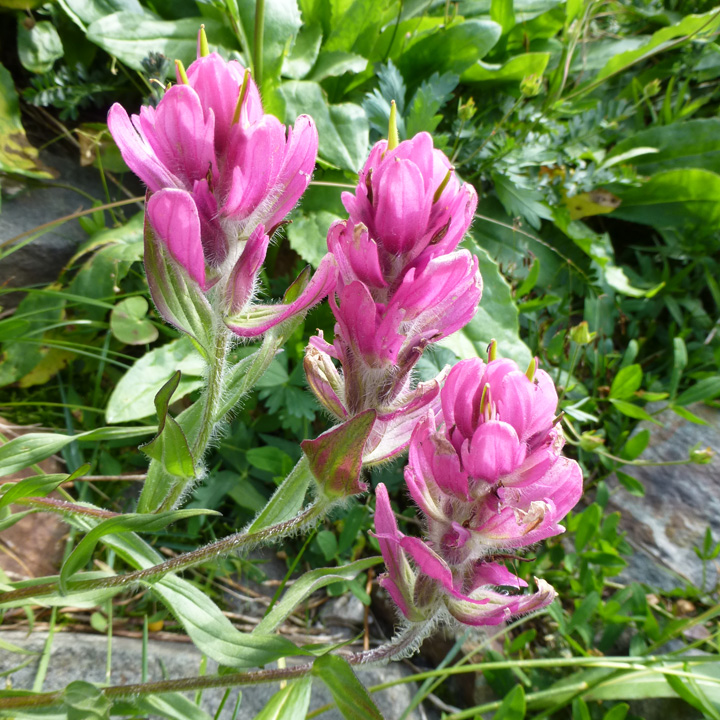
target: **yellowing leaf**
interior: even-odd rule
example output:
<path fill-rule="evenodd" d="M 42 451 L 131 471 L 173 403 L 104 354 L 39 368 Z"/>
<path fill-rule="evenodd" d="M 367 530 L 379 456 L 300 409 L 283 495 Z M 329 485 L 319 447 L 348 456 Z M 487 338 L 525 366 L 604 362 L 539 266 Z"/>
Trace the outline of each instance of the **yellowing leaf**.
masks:
<path fill-rule="evenodd" d="M 50 179 L 55 177 L 55 172 L 40 161 L 37 149 L 30 144 L 27 138 L 21 122 L 18 97 L 11 75 L 4 66 L 0 65 L 0 172 L 14 173 L 35 178 Z"/>
<path fill-rule="evenodd" d="M 564 202 L 569 209 L 571 220 L 577 220 L 586 217 L 611 213 L 621 204 L 621 199 L 606 190 L 600 189 L 596 189 L 589 192 L 583 193 L 570 197 L 565 197 Z"/>
<path fill-rule="evenodd" d="M 73 352 L 59 348 L 54 347 L 47 350 L 40 362 L 28 373 L 19 380 L 18 386 L 22 388 L 45 384 L 69 363 L 76 356 Z"/>

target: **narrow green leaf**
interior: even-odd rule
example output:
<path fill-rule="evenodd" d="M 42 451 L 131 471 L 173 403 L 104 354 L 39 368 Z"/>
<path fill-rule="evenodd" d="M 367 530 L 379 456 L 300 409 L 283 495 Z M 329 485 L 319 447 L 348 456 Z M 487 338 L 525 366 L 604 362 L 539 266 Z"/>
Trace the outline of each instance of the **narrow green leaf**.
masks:
<path fill-rule="evenodd" d="M 658 425 L 662 424 L 654 418 L 646 411 L 640 407 L 624 400 L 611 398 L 610 402 L 616 407 L 618 411 L 627 416 L 636 419 L 646 420 Z"/>
<path fill-rule="evenodd" d="M 171 524 L 183 519 L 199 515 L 219 515 L 215 511 L 200 509 L 186 509 L 154 514 L 126 514 L 104 520 L 86 534 L 64 563 L 60 575 L 60 585 L 63 592 L 67 591 L 69 578 L 90 560 L 96 546 L 100 539 L 107 535 L 131 532 L 142 532 L 153 533 L 161 531 Z"/>
<path fill-rule="evenodd" d="M 196 476 L 195 463 L 186 436 L 177 421 L 169 415 L 168 410 L 171 399 L 180 382 L 181 373 L 178 369 L 173 375 L 162 387 L 158 392 L 155 398 L 155 405 L 158 417 L 158 433 L 155 438 L 141 447 L 143 451 L 148 457 L 161 463 L 163 467 L 168 473 L 181 478 L 188 479 Z"/>
<path fill-rule="evenodd" d="M 645 497 L 645 486 L 638 480 L 631 475 L 618 470 L 615 474 L 623 487 L 632 495 L 636 497 Z"/>
<path fill-rule="evenodd" d="M 383 561 L 381 557 L 369 557 L 338 568 L 321 568 L 309 571 L 296 580 L 286 591 L 282 598 L 260 622 L 254 632 L 268 634 L 274 632 L 299 604 L 319 589 L 338 581 L 354 579 L 358 574 Z"/>
<path fill-rule="evenodd" d="M 703 379 L 699 381 L 679 395 L 676 399 L 675 404 L 682 406 L 689 405 L 696 402 L 712 400 L 720 395 L 720 375 Z"/>
<path fill-rule="evenodd" d="M 54 454 L 72 442 L 81 441 L 116 440 L 138 438 L 154 432 L 158 429 L 152 425 L 142 427 L 106 427 L 72 435 L 68 435 L 57 433 L 30 433 L 14 439 L 0 447 L 0 476 L 14 473 L 32 465 Z"/>
<path fill-rule="evenodd" d="M 650 431 L 645 428 L 634 433 L 627 441 L 622 451 L 622 454 L 625 459 L 633 460 L 640 456 L 647 447 L 650 439 Z"/>
<path fill-rule="evenodd" d="M 382 716 L 365 688 L 356 676 L 347 660 L 336 655 L 326 654 L 316 659 L 313 664 L 312 674 L 322 680 L 329 689 L 340 712 L 346 720 L 383 720 Z"/>
<path fill-rule="evenodd" d="M 311 693 L 312 678 L 308 676 L 292 682 L 273 695 L 264 708 L 255 716 L 254 720 L 294 720 L 305 717 L 308 710 Z"/>

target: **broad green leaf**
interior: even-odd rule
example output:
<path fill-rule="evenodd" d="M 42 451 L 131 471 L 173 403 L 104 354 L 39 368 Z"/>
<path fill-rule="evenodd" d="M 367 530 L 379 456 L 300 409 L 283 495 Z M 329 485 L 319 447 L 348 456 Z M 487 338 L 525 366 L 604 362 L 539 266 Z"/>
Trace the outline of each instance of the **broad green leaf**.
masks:
<path fill-rule="evenodd" d="M 183 519 L 200 515 L 219 515 L 215 511 L 200 509 L 184 509 L 154 514 L 142 514 L 128 513 L 102 521 L 85 535 L 64 563 L 60 573 L 60 586 L 62 591 L 66 592 L 68 588 L 68 583 L 72 576 L 89 562 L 98 542 L 107 535 L 134 532 L 156 533 L 163 530 L 169 525 Z"/>
<path fill-rule="evenodd" d="M 596 79 L 601 79 L 619 72 L 642 59 L 650 56 L 664 49 L 670 41 L 687 36 L 696 41 L 706 38 L 716 32 L 720 26 L 720 16 L 714 8 L 713 10 L 701 15 L 687 15 L 680 21 L 657 31 L 639 48 L 615 54 L 598 73 Z"/>
<path fill-rule="evenodd" d="M 511 28 L 515 25 L 515 17 L 513 4 L 513 0 L 491 0 L 490 11 L 490 18 L 501 26 L 503 36 L 508 33 Z"/>
<path fill-rule="evenodd" d="M 31 28 L 27 28 L 24 21 L 19 21 L 17 38 L 18 44 L 18 58 L 25 69 L 34 73 L 45 73 L 51 70 L 56 60 L 63 57 L 64 52 L 60 37 L 54 25 L 48 21 L 36 22 Z"/>
<path fill-rule="evenodd" d="M 283 76 L 297 80 L 303 79 L 310 71 L 317 60 L 322 40 L 322 27 L 318 24 L 305 24 L 300 28 L 293 47 L 289 55 L 285 59 L 282 71 Z"/>
<path fill-rule="evenodd" d="M 686 230 L 698 230 L 708 233 L 720 228 L 720 175 L 703 169 L 692 168 L 690 169 L 674 169 L 658 173 L 640 187 L 621 187 L 617 185 L 611 186 L 611 191 L 620 198 L 622 203 L 613 213 L 614 217 L 652 226 L 658 228 L 676 228 Z"/>
<path fill-rule="evenodd" d="M 138 0 L 58 0 L 59 4 L 68 15 L 81 29 L 86 30 L 86 26 L 101 18 L 119 12 L 127 12 L 141 14 L 146 12 Z"/>
<path fill-rule="evenodd" d="M 613 379 L 610 391 L 610 398 L 625 399 L 632 397 L 641 386 L 643 373 L 640 364 L 633 364 L 621 369 Z"/>
<path fill-rule="evenodd" d="M 113 335 L 121 342 L 131 345 L 143 345 L 154 342 L 158 337 L 158 329 L 147 317 L 149 306 L 147 300 L 141 296 L 134 296 L 125 299 L 116 304 L 110 315 L 110 325 Z"/>
<path fill-rule="evenodd" d="M 699 381 L 676 397 L 675 404 L 681 406 L 689 405 L 696 402 L 712 400 L 720 395 L 720 377 L 716 376 L 706 378 Z"/>
<path fill-rule="evenodd" d="M 278 87 L 286 105 L 286 120 L 292 123 L 299 114 L 306 113 L 313 117 L 319 133 L 319 154 L 321 158 L 338 167 L 357 172 L 365 161 L 368 149 L 369 131 L 366 115 L 360 106 L 350 103 L 330 105 L 320 85 L 316 82 L 304 81 L 288 81 Z"/>
<path fill-rule="evenodd" d="M 634 433 L 627 441 L 622 451 L 623 457 L 629 460 L 634 460 L 642 454 L 648 445 L 651 435 L 649 430 L 645 428 Z"/>
<path fill-rule="evenodd" d="M 720 174 L 720 120 L 715 118 L 693 119 L 668 125 L 657 125 L 641 131 L 623 139 L 614 147 L 609 155 L 608 160 L 624 155 L 634 149 L 651 148 L 656 152 L 647 152 L 633 158 L 628 162 L 644 175 L 650 175 L 666 170 L 688 168 L 700 168 Z"/>
<path fill-rule="evenodd" d="M 347 720 L 383 720 L 382 716 L 377 708 L 368 692 L 356 676 L 347 660 L 336 655 L 327 654 L 319 657 L 314 661 L 312 671 L 313 676 L 318 677 L 324 682 L 330 691 L 337 706 L 343 717 Z"/>
<path fill-rule="evenodd" d="M 40 161 L 37 149 L 30 144 L 27 138 L 21 122 L 18 95 L 15 89 L 13 78 L 4 66 L 0 63 L 0 171 L 8 173 L 14 173 L 33 178 L 50 179 L 54 177 L 55 173 Z"/>
<path fill-rule="evenodd" d="M 73 442 L 80 441 L 121 440 L 139 438 L 155 432 L 157 428 L 153 426 L 143 427 L 106 427 L 72 435 L 56 433 L 30 433 L 14 439 L 0 446 L 0 476 L 14 473 L 47 458 Z"/>
<path fill-rule="evenodd" d="M 522 685 L 515 685 L 510 692 L 506 695 L 497 711 L 493 716 L 493 720 L 524 720 L 526 712 L 526 701 L 524 689 Z"/>
<path fill-rule="evenodd" d="M 63 706 L 67 713 L 67 720 L 109 720 L 112 701 L 102 693 L 98 687 L 88 682 L 79 680 L 69 683 L 63 693 Z"/>
<path fill-rule="evenodd" d="M 169 415 L 169 406 L 172 396 L 179 384 L 181 375 L 180 371 L 176 371 L 170 379 L 160 389 L 155 398 L 155 403 L 158 419 L 158 433 L 154 439 L 140 447 L 144 453 L 154 460 L 159 462 L 167 472 L 176 477 L 187 479 L 195 477 L 195 462 L 186 437 L 182 429 L 176 420 Z"/>
<path fill-rule="evenodd" d="M 406 79 L 428 77 L 434 72 L 442 73 L 447 72 L 461 75 L 476 62 L 484 57 L 497 42 L 501 34 L 501 26 L 491 20 L 468 20 L 453 24 L 447 27 L 441 27 L 416 42 L 398 58 L 397 65 Z"/>
<path fill-rule="evenodd" d="M 247 459 L 250 465 L 255 468 L 262 471 L 268 472 L 275 476 L 285 476 L 292 470 L 293 464 L 293 459 L 281 450 L 275 447 L 265 446 L 267 447 L 258 447 L 249 449 L 246 454 Z"/>
<path fill-rule="evenodd" d="M 629 710 L 629 705 L 625 703 L 621 703 L 612 708 L 604 715 L 602 720 L 625 720 L 626 717 Z"/>
<path fill-rule="evenodd" d="M 178 387 L 173 395 L 174 401 L 180 400 L 194 390 L 201 388 L 204 384 L 203 376 L 205 369 L 205 362 L 190 341 L 186 338 L 181 338 L 154 349 L 144 355 L 126 372 L 115 386 L 109 399 L 106 411 L 106 420 L 110 423 L 126 422 L 150 416 L 155 413 L 154 398 L 159 388 L 168 381 L 178 369 L 182 374 Z"/>
<path fill-rule="evenodd" d="M 321 568 L 309 571 L 293 582 L 285 592 L 281 600 L 277 602 L 257 626 L 254 632 L 269 634 L 275 631 L 293 611 L 297 607 L 308 597 L 321 588 L 338 581 L 349 580 L 354 578 L 360 573 L 381 562 L 383 558 L 377 557 L 373 557 L 360 560 L 347 565 L 335 568 Z"/>
<path fill-rule="evenodd" d="M 602 518 L 602 509 L 597 503 L 592 503 L 581 514 L 578 524 L 575 539 L 575 550 L 578 552 L 582 551 L 589 541 L 598 530 L 600 522 Z"/>
<path fill-rule="evenodd" d="M 518 83 L 530 74 L 540 76 L 544 73 L 552 53 L 546 52 L 532 52 L 515 56 L 501 64 L 488 64 L 478 61 L 462 74 L 462 81 L 468 83 L 486 83 L 491 84 Z"/>
<path fill-rule="evenodd" d="M 178 619 L 198 649 L 220 664 L 239 669 L 254 668 L 273 662 L 279 658 L 306 654 L 289 640 L 276 635 L 245 634 L 237 630 L 207 594 L 182 578 L 168 575 L 155 581 L 148 581 L 152 592 L 158 596 Z M 164 558 L 134 533 L 106 536 L 105 543 L 134 568 L 145 569 L 162 562 Z M 72 517 L 71 522 L 86 533 L 99 523 L 86 517 Z M 75 604 L 72 590 L 63 602 Z M 123 588 L 112 588 L 115 594 Z"/>
<path fill-rule="evenodd" d="M 368 57 L 370 48 L 380 28 L 396 16 L 397 10 L 393 3 L 382 3 L 374 0 L 332 0 L 329 10 L 327 5 L 323 5 L 321 13 L 327 14 L 323 22 L 331 24 L 325 34 L 327 38 L 324 44 L 324 51 L 350 51 Z"/>
<path fill-rule="evenodd" d="M 519 327 L 518 312 L 513 300 L 510 286 L 500 273 L 497 265 L 482 247 L 480 223 L 476 222 L 472 230 L 472 237 L 477 240 L 465 240 L 466 247 L 477 256 L 483 281 L 483 296 L 475 316 L 463 329 L 442 341 L 441 345 L 450 349 L 460 358 L 478 357 L 487 358 L 487 347 L 492 339 L 496 339 L 498 343 L 498 353 L 500 357 L 508 357 L 514 360 L 523 368 L 527 367 L 532 357 L 529 349 L 519 337 Z"/>
<path fill-rule="evenodd" d="M 610 398 L 610 401 L 622 414 L 635 419 L 647 420 L 657 425 L 661 425 L 661 423 L 656 420 L 645 410 L 639 406 L 624 400 Z"/>
<path fill-rule="evenodd" d="M 330 77 L 337 77 L 347 72 L 358 73 L 363 72 L 366 68 L 368 64 L 367 59 L 357 54 L 339 51 L 334 52 L 323 52 L 319 55 L 315 64 L 306 79 L 318 82 Z"/>
<path fill-rule="evenodd" d="M 333 213 L 322 210 L 299 214 L 287 228 L 287 236 L 291 247 L 296 252 L 307 262 L 316 268 L 327 251 L 327 243 L 326 239 L 328 230 L 331 224 L 341 218 Z"/>
<path fill-rule="evenodd" d="M 305 717 L 310 702 L 312 679 L 309 675 L 292 682 L 277 692 L 270 699 L 264 708 L 255 716 L 254 720 L 294 720 Z"/>
<path fill-rule="evenodd" d="M 284 60 L 289 54 L 302 23 L 299 8 L 296 0 L 266 0 L 264 4 L 263 61 L 262 90 L 274 85 L 279 78 Z M 249 45 L 248 51 L 254 55 L 254 25 L 256 4 L 254 0 L 239 0 L 238 7 Z"/>
<path fill-rule="evenodd" d="M 138 71 L 142 70 L 142 60 L 152 52 L 160 52 L 172 60 L 179 59 L 187 66 L 197 57 L 197 38 L 200 25 L 204 24 L 211 49 L 221 46 L 233 48 L 236 42 L 231 32 L 220 22 L 207 17 L 185 18 L 167 21 L 132 12 L 123 11 L 104 16 L 91 23 L 87 30 L 88 39 L 102 48 L 111 55 L 116 57 L 131 68 Z"/>

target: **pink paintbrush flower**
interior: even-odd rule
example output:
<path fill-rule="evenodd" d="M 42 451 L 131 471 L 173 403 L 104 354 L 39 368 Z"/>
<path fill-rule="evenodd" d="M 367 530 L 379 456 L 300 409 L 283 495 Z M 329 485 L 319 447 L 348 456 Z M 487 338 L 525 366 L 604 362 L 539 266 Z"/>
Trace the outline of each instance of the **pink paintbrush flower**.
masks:
<path fill-rule="evenodd" d="M 343 193 L 343 201 L 351 217 L 332 226 L 328 234 L 328 247 L 337 265 L 337 283 L 330 301 L 336 320 L 334 344 L 330 345 L 320 336 L 312 337 L 305 364 L 308 381 L 323 405 L 341 421 L 371 408 L 379 413 L 367 445 L 366 461 L 374 462 L 391 457 L 407 446 L 414 425 L 428 411 L 439 412 L 438 393 L 442 375 L 434 382 L 414 386 L 411 372 L 426 347 L 462 328 L 474 316 L 483 288 L 477 260 L 469 251 L 455 249 L 469 226 L 478 199 L 473 187 L 459 183 L 445 155 L 433 148 L 431 137 L 425 133 L 389 149 L 386 140 L 375 145 L 363 170 L 355 194 Z M 342 366 L 341 374 L 333 365 L 332 358 Z"/>
<path fill-rule="evenodd" d="M 509 595 L 494 589 L 498 587 L 519 589 L 526 586 L 525 582 L 497 563 L 480 558 L 457 566 L 447 561 L 427 543 L 418 538 L 404 535 L 398 529 L 385 486 L 380 483 L 376 489 L 375 531 L 388 572 L 380 578 L 380 584 L 387 590 L 404 616 L 412 622 L 421 622 L 448 615 L 465 624 L 476 626 L 496 625 L 513 617 L 541 609 L 553 601 L 556 592 L 544 580 L 536 579 L 538 591 L 532 594 Z"/>
<path fill-rule="evenodd" d="M 510 360 L 493 360 L 487 364 L 478 359 L 461 361 L 450 372 L 441 393 L 443 427 L 436 427 L 436 418 L 430 416 L 416 428 L 410 446 L 410 454 L 405 476 L 411 495 L 428 518 L 428 533 L 433 545 L 444 557 L 451 555 L 454 562 L 463 562 L 484 549 L 522 547 L 563 532 L 559 523 L 578 501 L 582 492 L 582 473 L 577 463 L 562 456 L 563 437 L 554 424 L 557 396 L 553 383 L 545 371 L 535 370 L 531 379 Z"/>
<path fill-rule="evenodd" d="M 109 112 L 108 126 L 128 166 L 145 182 L 149 189 L 148 214 L 155 241 L 161 243 L 175 262 L 203 292 L 220 283 L 216 302 L 228 325 L 238 334 L 248 336 L 259 335 L 273 325 L 321 300 L 334 284 L 333 262 L 329 257 L 314 280 L 292 308 L 252 305 L 258 276 L 272 234 L 307 188 L 314 168 L 318 144 L 317 130 L 310 116 L 299 116 L 294 127 L 286 128 L 274 116 L 264 114 L 257 87 L 247 71 L 236 61 L 225 62 L 217 53 L 200 54 L 186 71 L 178 62 L 177 84 L 168 89 L 156 108 L 146 106 L 130 118 L 124 108 L 116 103 Z M 161 290 L 149 276 L 153 297 Z M 177 317 L 167 319 L 177 324 Z"/>

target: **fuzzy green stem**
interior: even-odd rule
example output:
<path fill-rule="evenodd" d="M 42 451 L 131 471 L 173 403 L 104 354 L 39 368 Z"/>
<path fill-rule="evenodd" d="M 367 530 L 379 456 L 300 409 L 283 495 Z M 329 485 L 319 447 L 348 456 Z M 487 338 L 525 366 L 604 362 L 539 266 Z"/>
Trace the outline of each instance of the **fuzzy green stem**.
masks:
<path fill-rule="evenodd" d="M 151 582 L 169 573 L 187 569 L 245 547 L 277 539 L 301 528 L 308 523 L 324 514 L 329 507 L 326 503 L 318 501 L 293 518 L 252 532 L 234 534 L 191 552 L 176 556 L 155 566 L 120 575 L 90 580 L 81 580 L 71 583 L 70 591 L 84 591 L 127 586 L 142 581 Z M 58 583 L 49 583 L 17 589 L 0 594 L 0 604 L 30 598 L 41 597 L 58 591 L 59 587 Z"/>

